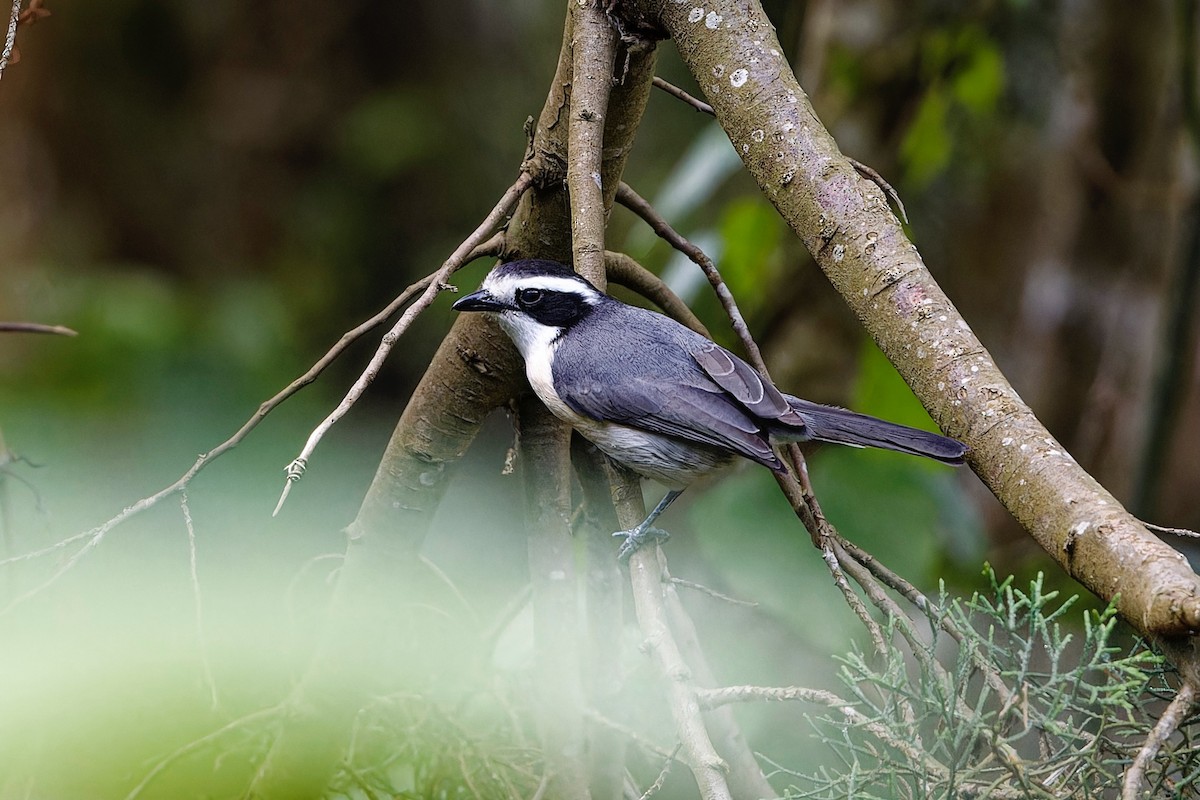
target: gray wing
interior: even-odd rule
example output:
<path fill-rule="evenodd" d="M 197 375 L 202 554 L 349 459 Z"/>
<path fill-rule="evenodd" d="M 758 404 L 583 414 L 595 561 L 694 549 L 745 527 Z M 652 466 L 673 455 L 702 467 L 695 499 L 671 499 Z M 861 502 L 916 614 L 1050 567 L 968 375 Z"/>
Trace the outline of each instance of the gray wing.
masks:
<path fill-rule="evenodd" d="M 592 419 L 613 422 L 654 433 L 676 437 L 691 442 L 730 450 L 775 470 L 785 469 L 770 445 L 762 424 L 748 411 L 750 407 L 730 395 L 720 383 L 714 381 L 691 355 L 695 345 L 692 336 L 704 343 L 711 343 L 663 316 L 639 316 L 638 326 L 616 325 L 615 321 L 595 320 L 579 336 L 564 338 L 555 355 L 553 369 L 554 390 L 573 411 Z M 790 409 L 780 395 L 784 408 Z"/>
<path fill-rule="evenodd" d="M 691 351 L 696 362 L 713 381 L 755 416 L 761 419 L 775 421 L 791 426 L 804 427 L 804 421 L 782 393 L 745 361 L 711 341 L 704 340 Z"/>

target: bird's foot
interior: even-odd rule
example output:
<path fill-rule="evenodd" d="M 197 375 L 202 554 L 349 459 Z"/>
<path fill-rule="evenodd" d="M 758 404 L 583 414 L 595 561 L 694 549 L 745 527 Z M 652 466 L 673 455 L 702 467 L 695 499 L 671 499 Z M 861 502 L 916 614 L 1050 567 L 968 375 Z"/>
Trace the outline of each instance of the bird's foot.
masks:
<path fill-rule="evenodd" d="M 665 530 L 651 526 L 640 525 L 633 529 L 615 532 L 612 537 L 625 537 L 618 551 L 617 558 L 622 563 L 626 563 L 634 552 L 646 544 L 652 541 L 660 543 L 670 538 L 670 534 Z"/>

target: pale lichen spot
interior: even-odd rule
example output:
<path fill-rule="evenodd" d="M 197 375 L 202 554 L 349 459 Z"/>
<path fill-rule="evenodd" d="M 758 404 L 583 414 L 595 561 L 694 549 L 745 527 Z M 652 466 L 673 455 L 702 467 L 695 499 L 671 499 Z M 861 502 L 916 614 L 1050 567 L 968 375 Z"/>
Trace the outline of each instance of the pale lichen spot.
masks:
<path fill-rule="evenodd" d="M 705 24 L 707 28 L 714 30 L 718 28 L 723 20 L 723 17 L 715 11 L 710 11 L 705 18 Z"/>
<path fill-rule="evenodd" d="M 725 74 L 726 66 L 723 64 L 716 64 L 712 70 L 713 77 L 720 78 Z"/>
<path fill-rule="evenodd" d="M 688 20 L 691 23 L 695 23 L 704 18 L 705 13 L 703 7 L 693 7 L 689 13 Z"/>
<path fill-rule="evenodd" d="M 1012 445 L 1014 441 L 1013 437 L 1004 437 L 1001 441 L 1001 445 L 1006 447 Z"/>
<path fill-rule="evenodd" d="M 942 380 L 937 383 L 937 389 L 942 392 L 945 388 L 945 384 Z"/>
<path fill-rule="evenodd" d="M 744 153 L 748 153 L 750 148 L 749 144 L 743 144 L 742 147 L 742 152 Z"/>
<path fill-rule="evenodd" d="M 751 140 L 756 143 L 760 143 L 764 141 L 765 135 L 763 129 L 756 129 L 751 132 L 750 136 Z"/>
<path fill-rule="evenodd" d="M 730 76 L 730 83 L 735 88 L 739 88 L 747 82 L 749 75 L 748 71 L 744 68 L 740 68 L 733 71 Z"/>
<path fill-rule="evenodd" d="M 840 262 L 844 258 L 845 248 L 843 244 L 838 244 L 833 247 L 832 255 L 834 262 Z"/>

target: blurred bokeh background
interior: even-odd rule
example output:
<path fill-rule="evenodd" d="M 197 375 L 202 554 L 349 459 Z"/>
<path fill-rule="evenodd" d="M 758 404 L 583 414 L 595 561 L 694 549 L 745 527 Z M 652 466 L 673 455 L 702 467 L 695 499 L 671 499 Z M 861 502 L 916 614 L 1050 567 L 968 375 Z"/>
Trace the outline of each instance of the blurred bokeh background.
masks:
<path fill-rule="evenodd" d="M 37 550 L 99 524 L 130 503 L 170 483 L 350 329 L 443 260 L 515 177 L 525 146 L 522 123 L 541 109 L 558 51 L 565 3 L 546 0 L 403 2 L 116 0 L 107 3 L 49 2 L 53 16 L 18 31 L 21 58 L 0 80 L 0 319 L 71 325 L 78 338 L 0 334 L 0 559 Z M 1200 528 L 1200 375 L 1197 371 L 1197 112 L 1194 2 L 765 0 L 792 64 L 844 152 L 878 169 L 901 193 L 920 253 L 1023 396 L 1077 459 L 1135 512 L 1162 525 Z M 197 481 L 189 494 L 194 548 L 177 501 L 115 531 L 52 586 L 26 598 L 61 569 L 77 545 L 2 566 L 5 719 L 40 719 L 49 762 L 74 732 L 104 753 L 69 708 L 94 721 L 131 706 L 116 686 L 168 684 L 183 670 L 182 708 L 206 707 L 198 651 L 208 648 L 227 714 L 179 714 L 134 736 L 129 758 L 153 765 L 152 744 L 202 735 L 216 719 L 263 705 L 303 663 L 336 554 L 400 410 L 452 316 L 444 298 L 407 335 L 366 397 L 322 445 L 280 519 L 269 518 L 286 464 L 356 376 L 376 344 L 369 336 Z M 721 265 L 782 386 L 798 394 L 919 425 L 929 420 L 749 180 L 714 122 L 659 92 L 652 99 L 625 177 Z M 672 510 L 674 572 L 761 603 L 755 611 L 696 601 L 720 672 L 736 682 L 796 683 L 829 669 L 828 654 L 846 649 L 851 620 L 764 470 L 740 470 Z M 831 520 L 920 586 L 976 587 L 985 558 L 1002 574 L 1045 568 L 1043 556 L 972 476 L 884 454 L 817 451 L 813 478 Z M 498 418 L 465 465 L 427 552 L 482 610 L 504 603 L 524 582 L 518 489 L 499 473 L 511 434 Z M 608 241 L 664 274 L 715 330 L 724 330 L 719 310 L 688 266 L 617 209 Z M 752 719 L 749 738 L 786 761 L 790 720 L 774 709 Z M 698 94 L 667 43 L 658 73 Z M 112 786 L 128 791 L 135 768 L 113 767 Z M 459 285 L 474 286 L 484 269 L 461 272 Z M 148 717 L 162 704 L 142 695 Z M 5 736 L 30 737 L 14 722 Z"/>

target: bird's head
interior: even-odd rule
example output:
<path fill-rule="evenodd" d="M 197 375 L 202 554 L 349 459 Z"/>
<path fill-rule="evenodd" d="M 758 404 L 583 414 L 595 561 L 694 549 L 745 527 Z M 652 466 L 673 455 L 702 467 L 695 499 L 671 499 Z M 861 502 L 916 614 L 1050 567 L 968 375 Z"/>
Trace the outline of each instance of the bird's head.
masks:
<path fill-rule="evenodd" d="M 585 317 L 607 297 L 565 264 L 543 260 L 519 260 L 496 265 L 485 278 L 480 289 L 456 301 L 452 306 L 455 310 L 492 313 L 526 359 L 533 349 L 539 346 L 549 346 L 570 328 Z"/>

